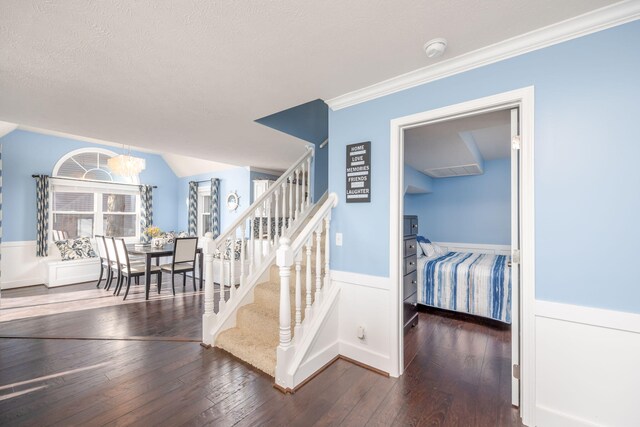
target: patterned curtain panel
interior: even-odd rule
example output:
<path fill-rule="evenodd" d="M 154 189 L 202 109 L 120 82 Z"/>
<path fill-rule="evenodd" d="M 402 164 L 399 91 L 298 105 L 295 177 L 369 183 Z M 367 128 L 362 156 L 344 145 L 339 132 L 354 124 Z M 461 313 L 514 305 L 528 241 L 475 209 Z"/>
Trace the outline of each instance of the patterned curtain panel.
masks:
<path fill-rule="evenodd" d="M 48 238 L 49 204 L 49 177 L 45 175 L 40 175 L 36 177 L 37 229 L 37 244 L 36 257 L 46 257 L 48 254 Z"/>
<path fill-rule="evenodd" d="M 217 178 L 211 178 L 211 214 L 210 218 L 211 222 L 211 230 L 214 239 L 220 235 L 220 180 Z"/>
<path fill-rule="evenodd" d="M 145 229 L 153 224 L 152 194 L 152 185 L 142 185 L 138 188 L 140 189 L 141 203 L 140 229 L 141 233 L 141 238 L 143 241 L 148 243 L 151 238 L 144 234 Z"/>
<path fill-rule="evenodd" d="M 2 146 L 0 143 L 0 266 L 1 264 L 1 253 L 2 233 Z M 0 267 L 0 283 L 1 281 L 1 277 L 2 273 L 1 266 Z M 0 297 L 1 295 L 1 289 L 0 291 Z"/>
<path fill-rule="evenodd" d="M 190 236 L 197 236 L 197 216 L 198 188 L 198 183 L 192 180 L 189 184 L 189 198 L 188 221 L 188 232 Z"/>

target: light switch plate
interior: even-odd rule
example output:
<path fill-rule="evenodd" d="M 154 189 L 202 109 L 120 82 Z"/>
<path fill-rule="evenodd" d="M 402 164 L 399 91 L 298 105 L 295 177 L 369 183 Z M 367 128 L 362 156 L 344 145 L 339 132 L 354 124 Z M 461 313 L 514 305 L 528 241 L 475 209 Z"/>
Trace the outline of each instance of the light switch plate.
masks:
<path fill-rule="evenodd" d="M 336 246 L 342 246 L 343 242 L 343 237 L 342 233 L 337 233 L 335 234 Z"/>

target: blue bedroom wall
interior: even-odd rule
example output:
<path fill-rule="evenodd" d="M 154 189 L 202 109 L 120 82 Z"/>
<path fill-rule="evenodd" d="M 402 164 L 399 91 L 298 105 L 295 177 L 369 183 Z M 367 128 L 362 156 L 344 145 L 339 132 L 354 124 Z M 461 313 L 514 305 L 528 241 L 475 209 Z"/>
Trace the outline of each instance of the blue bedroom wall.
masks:
<path fill-rule="evenodd" d="M 222 171 L 179 178 L 178 182 L 177 213 L 178 222 L 177 229 L 183 231 L 188 230 L 188 186 L 190 181 L 208 181 L 212 178 L 220 178 L 220 222 L 221 232 L 224 232 L 240 215 L 250 204 L 250 190 L 251 186 L 250 173 L 248 169 L 244 167 L 238 167 Z M 226 207 L 226 195 L 232 191 L 236 191 L 240 198 L 240 203 L 238 208 L 234 212 L 230 212 Z M 210 187 L 210 182 L 203 182 L 198 185 Z"/>
<path fill-rule="evenodd" d="M 56 163 L 63 156 L 73 150 L 89 147 L 98 147 L 118 152 L 117 148 L 89 143 L 72 139 L 19 130 L 16 130 L 0 138 L 0 142 L 3 146 L 3 242 L 36 240 L 36 209 L 35 182 L 31 174 L 51 174 Z M 154 223 L 163 229 L 174 229 L 177 222 L 177 213 L 175 208 L 177 189 L 177 177 L 160 155 L 138 152 L 131 152 L 136 156 L 146 159 L 146 168 L 140 175 L 140 183 L 159 186 L 153 192 Z"/>
<path fill-rule="evenodd" d="M 329 137 L 331 142 L 329 190 L 338 193 L 340 203 L 333 214 L 332 231 L 344 233 L 342 247 L 336 247 L 332 239 L 332 269 L 381 276 L 389 276 L 389 140 L 391 119 L 533 85 L 535 89 L 535 209 L 536 243 L 536 295 L 538 299 L 624 311 L 640 313 L 640 287 L 625 267 L 635 265 L 637 243 L 640 239 L 640 200 L 636 189 L 640 187 L 640 169 L 636 166 L 640 153 L 640 144 L 628 127 L 638 119 L 640 52 L 635 41 L 640 40 L 640 20 L 596 33 L 333 112 L 329 113 Z M 345 145 L 361 141 L 372 141 L 372 203 L 345 204 Z"/>
<path fill-rule="evenodd" d="M 501 159 L 497 160 L 484 161 L 484 173 L 480 175 L 432 179 L 433 191 L 429 194 L 404 194 L 404 213 L 408 215 L 419 215 L 419 234 L 435 241 L 446 242 L 488 244 L 510 245 L 511 233 L 510 202 L 511 198 L 510 177 L 510 159 Z"/>
<path fill-rule="evenodd" d="M 323 100 L 317 99 L 288 109 L 257 120 L 256 122 L 294 136 L 314 144 L 316 150 L 313 165 L 314 176 L 312 188 L 313 200 L 318 200 L 326 191 L 328 187 L 328 158 L 329 146 L 319 149 L 320 144 L 328 138 L 328 107 Z"/>

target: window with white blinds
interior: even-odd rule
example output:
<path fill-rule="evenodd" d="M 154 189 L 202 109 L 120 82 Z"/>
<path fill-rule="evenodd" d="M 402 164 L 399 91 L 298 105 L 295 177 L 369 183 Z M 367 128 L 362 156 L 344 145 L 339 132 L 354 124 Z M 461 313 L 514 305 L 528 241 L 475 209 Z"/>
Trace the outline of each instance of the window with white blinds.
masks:
<path fill-rule="evenodd" d="M 199 188 L 198 193 L 198 233 L 199 237 L 204 237 L 205 233 L 211 231 L 211 223 L 210 218 L 211 214 L 210 210 L 211 204 L 211 195 L 210 188 L 208 187 L 206 188 Z"/>
<path fill-rule="evenodd" d="M 67 185 L 63 182 L 59 181 L 52 186 L 51 236 L 61 236 L 65 238 L 92 237 L 97 234 L 112 237 L 129 238 L 136 241 L 139 236 L 139 195 L 120 188 L 111 188 L 107 185 L 98 187 L 80 187 L 76 185 Z"/>

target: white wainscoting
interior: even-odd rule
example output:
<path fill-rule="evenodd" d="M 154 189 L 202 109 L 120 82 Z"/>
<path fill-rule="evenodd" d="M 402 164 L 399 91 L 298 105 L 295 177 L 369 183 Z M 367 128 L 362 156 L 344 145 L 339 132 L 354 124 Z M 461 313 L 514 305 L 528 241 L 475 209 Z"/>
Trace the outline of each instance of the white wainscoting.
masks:
<path fill-rule="evenodd" d="M 639 401 L 637 389 L 640 382 L 640 314 L 627 313 L 537 300 L 536 305 L 536 425 L 546 427 L 563 426 L 635 426 L 639 424 L 638 405 Z"/>
<path fill-rule="evenodd" d="M 1 289 L 9 289 L 35 285 L 45 283 L 47 271 L 45 262 L 40 258 L 36 257 L 36 241 L 16 241 L 14 242 L 3 242 L 1 246 L 2 254 L 2 262 L 1 260 L 2 274 Z"/>
<path fill-rule="evenodd" d="M 391 320 L 391 309 L 390 281 L 388 277 L 373 276 L 337 271 L 331 271 L 332 281 L 341 287 L 341 291 L 339 304 L 340 308 L 339 336 L 340 354 L 385 372 L 395 372 L 392 366 L 391 349 L 397 345 L 391 342 L 391 328 L 395 326 Z M 360 325 L 364 328 L 365 336 L 362 340 L 357 337 L 357 332 Z"/>
<path fill-rule="evenodd" d="M 99 259 L 93 259 L 73 261 L 61 261 L 59 252 L 53 243 L 49 245 L 50 256 L 43 258 L 36 257 L 36 241 L 19 241 L 17 242 L 2 242 L 2 266 L 1 289 L 9 289 L 44 284 L 51 287 L 96 280 L 99 276 Z"/>

